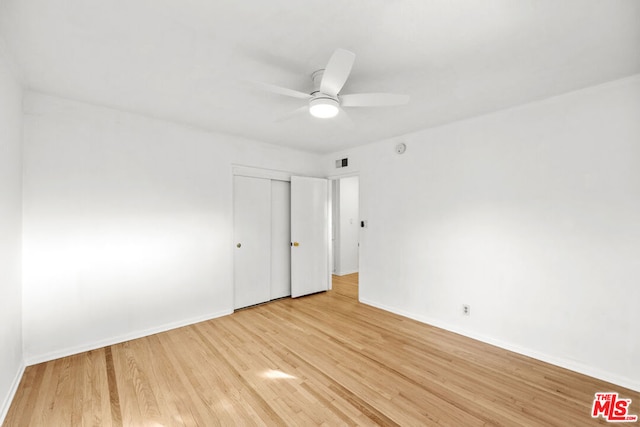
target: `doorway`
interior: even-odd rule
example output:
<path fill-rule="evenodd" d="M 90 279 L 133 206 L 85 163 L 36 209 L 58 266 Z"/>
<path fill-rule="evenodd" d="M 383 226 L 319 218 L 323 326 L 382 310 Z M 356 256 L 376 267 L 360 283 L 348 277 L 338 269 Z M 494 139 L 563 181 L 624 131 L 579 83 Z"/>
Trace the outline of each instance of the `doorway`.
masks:
<path fill-rule="evenodd" d="M 360 221 L 359 216 L 359 176 L 353 176 L 332 180 L 332 229 L 333 251 L 333 274 L 337 276 L 343 276 L 357 274 L 359 270 Z"/>

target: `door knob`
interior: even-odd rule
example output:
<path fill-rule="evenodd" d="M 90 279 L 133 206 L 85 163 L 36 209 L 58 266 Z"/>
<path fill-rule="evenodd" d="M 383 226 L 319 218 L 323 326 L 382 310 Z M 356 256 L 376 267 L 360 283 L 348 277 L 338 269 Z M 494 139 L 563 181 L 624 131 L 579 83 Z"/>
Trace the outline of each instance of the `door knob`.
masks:
<path fill-rule="evenodd" d="M 299 242 L 293 242 L 293 246 L 298 247 L 299 246 Z"/>
<path fill-rule="evenodd" d="M 241 248 L 242 244 L 241 246 L 241 243 L 237 243 L 236 247 L 237 245 L 237 248 Z"/>

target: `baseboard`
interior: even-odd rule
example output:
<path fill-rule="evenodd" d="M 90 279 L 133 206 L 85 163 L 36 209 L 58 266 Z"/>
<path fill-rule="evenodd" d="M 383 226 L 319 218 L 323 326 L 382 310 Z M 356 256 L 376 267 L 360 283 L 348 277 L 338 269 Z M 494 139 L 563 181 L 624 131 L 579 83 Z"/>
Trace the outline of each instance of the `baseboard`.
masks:
<path fill-rule="evenodd" d="M 219 312 L 162 325 L 158 327 L 148 329 L 134 332 L 73 347 L 37 355 L 27 355 L 26 359 L 26 365 L 28 366 L 49 361 L 108 346 L 164 332 L 186 326 L 210 320 L 227 315 L 232 314 L 233 310 L 225 310 Z"/>
<path fill-rule="evenodd" d="M 395 308 L 364 299 L 360 299 L 361 303 L 365 304 L 436 327 L 452 332 L 510 351 L 526 356 L 563 368 L 617 385 L 623 387 L 640 392 L 640 382 L 631 380 L 610 372 L 604 371 L 569 359 L 561 358 L 527 348 L 515 345 L 487 336 L 467 331 L 458 327 L 436 319 Z M 612 390 L 602 390 L 605 391 L 614 391 Z"/>
<path fill-rule="evenodd" d="M 358 270 L 350 270 L 348 271 L 344 271 L 333 273 L 337 276 L 343 276 L 351 274 L 357 273 L 360 271 Z"/>
<path fill-rule="evenodd" d="M 0 425 L 3 425 L 5 419 L 8 413 L 11 404 L 13 400 L 18 389 L 19 385 L 24 373 L 26 366 L 24 360 L 15 376 L 8 394 L 0 407 Z"/>

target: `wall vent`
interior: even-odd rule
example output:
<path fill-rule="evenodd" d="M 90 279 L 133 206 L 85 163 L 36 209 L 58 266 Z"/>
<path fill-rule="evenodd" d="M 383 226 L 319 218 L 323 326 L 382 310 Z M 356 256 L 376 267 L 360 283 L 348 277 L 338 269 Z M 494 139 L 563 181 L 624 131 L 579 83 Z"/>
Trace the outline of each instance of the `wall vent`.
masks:
<path fill-rule="evenodd" d="M 340 168 L 347 167 L 348 165 L 348 158 L 342 158 L 344 159 L 339 159 L 335 161 L 336 168 Z"/>

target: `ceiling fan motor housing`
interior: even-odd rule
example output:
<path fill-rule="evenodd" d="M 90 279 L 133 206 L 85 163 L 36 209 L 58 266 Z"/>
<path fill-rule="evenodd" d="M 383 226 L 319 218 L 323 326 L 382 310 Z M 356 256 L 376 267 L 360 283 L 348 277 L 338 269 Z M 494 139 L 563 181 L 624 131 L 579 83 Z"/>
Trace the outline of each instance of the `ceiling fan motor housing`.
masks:
<path fill-rule="evenodd" d="M 337 99 L 333 98 L 319 92 L 309 101 L 309 110 L 311 114 L 315 117 L 320 118 L 328 118 L 333 117 L 337 115 L 339 111 L 339 103 Z"/>

